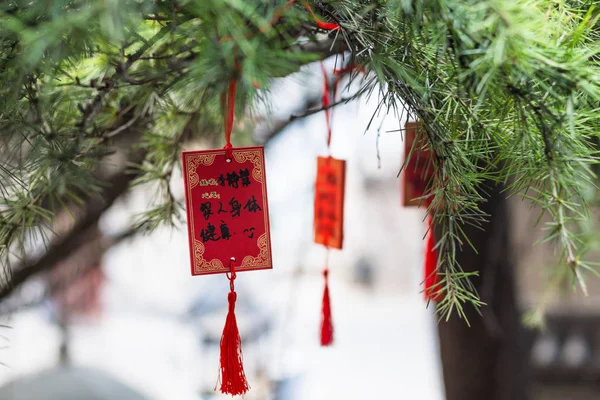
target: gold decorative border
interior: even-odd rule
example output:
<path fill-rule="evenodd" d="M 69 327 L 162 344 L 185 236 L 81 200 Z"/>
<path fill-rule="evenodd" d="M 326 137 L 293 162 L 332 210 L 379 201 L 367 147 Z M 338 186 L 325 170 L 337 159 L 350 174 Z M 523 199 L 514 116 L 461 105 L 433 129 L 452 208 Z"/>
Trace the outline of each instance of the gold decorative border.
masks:
<path fill-rule="evenodd" d="M 209 166 L 213 164 L 216 154 L 189 155 L 186 157 L 188 176 L 189 188 L 190 190 L 196 186 L 199 182 L 199 177 L 196 170 L 199 165 Z"/>
<path fill-rule="evenodd" d="M 268 264 L 268 245 L 267 234 L 265 233 L 258 238 L 257 244 L 260 251 L 257 257 L 248 256 L 244 257 L 243 261 L 241 266 L 247 268 L 259 268 L 263 267 Z"/>
<path fill-rule="evenodd" d="M 212 271 L 216 271 L 225 270 L 225 267 L 219 259 L 214 259 L 209 262 L 203 258 L 205 247 L 201 241 L 194 239 L 194 271 L 197 273 Z"/>
<path fill-rule="evenodd" d="M 239 163 L 243 163 L 250 160 L 254 166 L 252 175 L 255 180 L 261 183 L 264 181 L 263 176 L 263 172 L 262 159 L 260 150 L 256 150 L 240 151 L 233 151 L 233 156 L 235 160 Z"/>

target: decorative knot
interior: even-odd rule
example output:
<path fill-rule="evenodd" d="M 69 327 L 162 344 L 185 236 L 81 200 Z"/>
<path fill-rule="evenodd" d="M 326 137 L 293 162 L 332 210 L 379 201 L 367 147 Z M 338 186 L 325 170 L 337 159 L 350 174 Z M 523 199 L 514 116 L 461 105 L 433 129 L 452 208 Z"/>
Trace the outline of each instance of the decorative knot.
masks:
<path fill-rule="evenodd" d="M 227 143 L 224 147 L 226 154 L 226 160 L 227 162 L 231 162 L 233 158 L 233 145 L 232 147 L 231 143 Z"/>

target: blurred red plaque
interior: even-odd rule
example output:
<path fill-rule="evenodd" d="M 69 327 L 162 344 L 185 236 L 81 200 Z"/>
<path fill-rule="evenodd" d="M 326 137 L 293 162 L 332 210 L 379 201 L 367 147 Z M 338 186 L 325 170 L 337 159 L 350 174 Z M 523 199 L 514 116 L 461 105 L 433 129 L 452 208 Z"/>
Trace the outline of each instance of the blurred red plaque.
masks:
<path fill-rule="evenodd" d="M 431 160 L 432 155 L 428 147 L 423 145 L 427 144 L 423 132 L 419 132 L 419 138 L 423 138 L 418 143 L 414 144 L 417 137 L 417 131 L 422 129 L 420 122 L 408 122 L 405 126 L 404 136 L 405 150 L 405 157 L 410 157 L 406 163 L 403 173 L 403 206 L 418 206 L 422 205 L 426 206 L 430 203 L 428 199 L 418 199 L 426 194 L 425 192 L 434 172 Z"/>
<path fill-rule="evenodd" d="M 345 161 L 336 159 L 331 157 L 318 157 L 317 162 L 317 175 L 315 192 L 314 211 L 314 241 L 327 247 L 341 249 L 343 244 L 343 226 L 344 204 L 345 178 Z"/>
<path fill-rule="evenodd" d="M 191 266 L 191 275 L 199 275 L 229 272 L 230 258 L 235 257 L 235 272 L 272 268 L 272 261 L 264 153 L 263 147 L 233 148 L 233 159 L 227 163 L 225 150 L 189 151 L 182 153 Z"/>

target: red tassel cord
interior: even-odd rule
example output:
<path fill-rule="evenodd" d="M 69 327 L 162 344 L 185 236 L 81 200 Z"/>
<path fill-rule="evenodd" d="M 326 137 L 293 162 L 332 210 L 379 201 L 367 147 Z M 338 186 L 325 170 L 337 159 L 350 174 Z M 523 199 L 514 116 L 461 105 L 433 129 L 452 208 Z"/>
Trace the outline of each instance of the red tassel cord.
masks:
<path fill-rule="evenodd" d="M 235 99 L 236 93 L 237 83 L 235 79 L 231 79 L 228 88 L 227 93 L 223 93 L 221 100 L 224 110 L 224 124 L 225 144 L 224 148 L 226 152 L 226 160 L 229 162 L 233 159 L 233 148 L 231 142 L 231 137 L 233 126 L 235 114 Z"/>
<path fill-rule="evenodd" d="M 424 292 L 425 300 L 430 301 L 437 302 L 443 299 L 443 294 L 439 290 L 440 277 L 437 271 L 438 252 L 435 248 L 435 236 L 433 230 L 433 224 L 431 216 L 427 216 L 427 227 L 428 231 L 426 240 L 426 244 L 424 266 L 424 272 L 425 278 L 424 285 L 425 287 Z"/>
<path fill-rule="evenodd" d="M 324 110 L 326 120 L 327 128 L 327 146 L 329 150 L 331 140 L 332 132 L 331 121 L 332 117 L 332 113 L 329 109 L 331 103 L 330 99 L 329 82 L 328 76 L 324 66 L 323 62 L 320 63 L 323 76 L 323 82 L 324 86 L 323 87 L 322 106 Z M 333 100 L 335 102 L 335 96 Z"/>
<path fill-rule="evenodd" d="M 231 275 L 226 275 L 230 281 L 230 291 L 228 295 L 229 308 L 220 344 L 220 376 L 219 380 L 221 384 L 220 391 L 225 394 L 236 395 L 243 395 L 250 389 L 243 368 L 243 359 L 241 342 L 235 314 L 235 303 L 237 298 L 237 294 L 234 290 L 234 281 L 236 277 L 233 260 L 231 262 Z"/>
<path fill-rule="evenodd" d="M 358 68 L 361 72 L 365 72 L 364 67 L 361 67 L 356 64 L 346 66 L 339 69 L 333 69 L 334 78 L 333 85 L 330 85 L 329 78 L 322 61 L 321 63 L 321 68 L 323 76 L 323 86 L 322 107 L 323 107 L 326 119 L 328 133 L 327 140 L 327 146 L 330 148 L 332 132 L 332 117 L 333 111 L 332 106 L 335 102 L 337 98 L 338 89 L 340 81 L 344 74 L 352 71 Z M 330 93 L 330 86 L 333 86 L 333 94 Z"/>
<path fill-rule="evenodd" d="M 323 272 L 325 283 L 322 304 L 321 334 L 321 346 L 330 346 L 333 342 L 333 326 L 332 322 L 330 300 L 328 282 L 328 275 L 329 271 L 327 267 Z"/>

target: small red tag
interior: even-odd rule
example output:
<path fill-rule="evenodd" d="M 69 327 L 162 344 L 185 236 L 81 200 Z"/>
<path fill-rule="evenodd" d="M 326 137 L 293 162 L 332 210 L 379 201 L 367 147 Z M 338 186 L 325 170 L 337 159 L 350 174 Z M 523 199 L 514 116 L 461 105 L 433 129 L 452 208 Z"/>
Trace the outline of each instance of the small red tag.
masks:
<path fill-rule="evenodd" d="M 314 241 L 327 247 L 341 249 L 343 244 L 343 226 L 344 204 L 345 178 L 345 160 L 340 160 L 330 157 L 318 157 L 317 162 L 317 172 L 314 207 Z"/>
<path fill-rule="evenodd" d="M 182 153 L 191 264 L 191 275 L 199 275 L 230 272 L 230 258 L 235 258 L 235 272 L 272 268 L 272 261 L 264 153 L 263 147 L 244 147 L 232 149 L 233 159 L 227 163 L 225 150 L 190 151 Z"/>
<path fill-rule="evenodd" d="M 406 163 L 403 175 L 403 206 L 419 206 L 421 205 L 428 206 L 429 199 L 418 199 L 425 195 L 426 188 L 433 176 L 432 155 L 427 146 L 425 146 L 425 136 L 419 132 L 419 137 L 423 138 L 412 147 L 417 137 L 417 130 L 421 130 L 421 122 L 408 122 L 405 126 L 404 136 L 405 150 L 405 157 L 410 157 Z"/>

